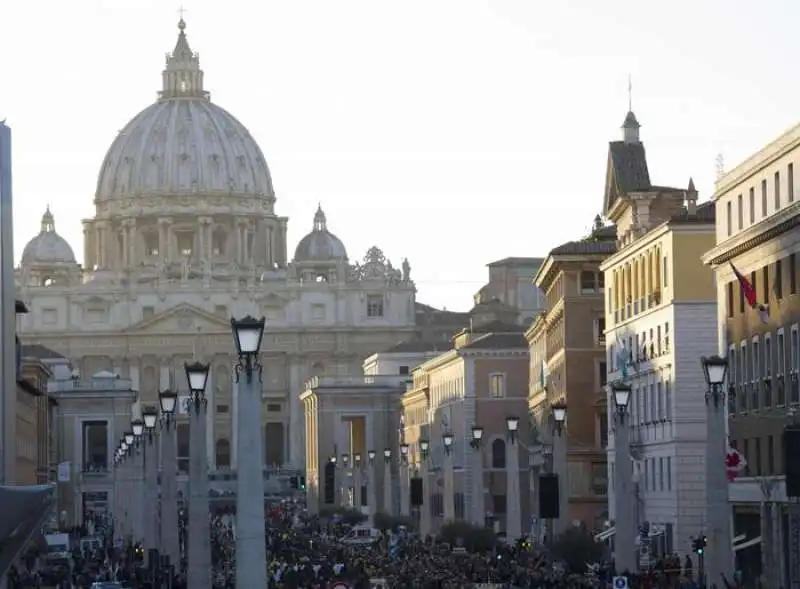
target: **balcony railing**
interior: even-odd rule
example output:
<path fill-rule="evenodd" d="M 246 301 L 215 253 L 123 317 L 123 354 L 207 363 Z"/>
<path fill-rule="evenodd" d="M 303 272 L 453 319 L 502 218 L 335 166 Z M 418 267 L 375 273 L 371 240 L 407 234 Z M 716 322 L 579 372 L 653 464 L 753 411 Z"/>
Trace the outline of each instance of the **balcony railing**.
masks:
<path fill-rule="evenodd" d="M 364 375 L 362 376 L 319 376 L 313 377 L 306 382 L 306 389 L 312 389 L 320 387 L 340 388 L 359 387 L 379 386 L 394 387 L 404 387 L 406 383 L 412 378 L 408 375 Z"/>

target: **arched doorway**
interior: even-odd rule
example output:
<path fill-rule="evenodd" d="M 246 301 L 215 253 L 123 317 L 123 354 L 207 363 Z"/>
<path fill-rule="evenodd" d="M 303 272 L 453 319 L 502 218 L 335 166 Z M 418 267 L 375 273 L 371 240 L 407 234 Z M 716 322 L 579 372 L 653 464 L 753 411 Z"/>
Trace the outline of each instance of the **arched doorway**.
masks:
<path fill-rule="evenodd" d="M 266 423 L 265 430 L 265 447 L 264 458 L 266 466 L 281 466 L 284 462 L 284 424 L 277 422 Z"/>

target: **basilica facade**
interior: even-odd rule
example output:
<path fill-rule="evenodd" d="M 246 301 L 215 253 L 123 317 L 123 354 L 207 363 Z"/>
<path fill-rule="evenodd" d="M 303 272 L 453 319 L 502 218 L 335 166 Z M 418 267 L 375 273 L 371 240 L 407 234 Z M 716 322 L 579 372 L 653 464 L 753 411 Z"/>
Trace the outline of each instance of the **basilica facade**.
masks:
<path fill-rule="evenodd" d="M 79 264 L 70 244 L 57 233 L 54 214 L 48 209 L 43 215 L 40 232 L 25 247 L 16 276 L 18 295 L 32 311 L 21 319 L 20 335 L 25 342 L 44 345 L 72 360 L 76 377 L 109 371 L 129 380 L 144 404 L 157 404 L 157 392 L 170 386 L 182 393 L 187 389 L 183 363 L 197 358 L 210 363 L 207 452 L 212 467 L 236 466 L 236 387 L 232 380 L 234 349 L 229 319 L 249 314 L 267 319 L 263 350 L 262 417 L 266 464 L 304 466 L 304 418 L 299 396 L 311 376 L 361 374 L 364 357 L 418 335 L 419 314 L 426 314 L 424 332 L 429 334 L 432 308 L 416 304 L 410 265 L 405 259 L 396 268 L 376 246 L 352 263 L 344 245 L 330 230 L 321 206 L 309 223 L 310 232 L 297 245 L 292 258 L 287 247 L 287 218 L 278 215 L 270 171 L 256 140 L 236 118 L 210 100 L 197 54 L 191 51 L 181 19 L 176 47 L 167 57 L 158 99 L 135 116 L 118 134 L 101 165 L 95 196 L 95 215 L 83 223 L 83 265 Z M 188 452 L 188 435 L 179 426 L 179 453 Z M 444 318 L 443 337 L 455 330 L 452 319 Z"/>

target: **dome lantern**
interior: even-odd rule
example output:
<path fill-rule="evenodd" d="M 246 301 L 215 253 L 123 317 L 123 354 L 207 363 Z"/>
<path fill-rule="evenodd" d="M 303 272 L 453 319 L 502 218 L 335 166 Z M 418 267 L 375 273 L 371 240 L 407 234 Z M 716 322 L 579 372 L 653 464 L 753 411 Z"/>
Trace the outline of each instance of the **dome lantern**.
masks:
<path fill-rule="evenodd" d="M 185 31 L 186 25 L 182 16 L 178 24 L 179 33 L 177 41 L 172 53 L 166 54 L 166 66 L 162 73 L 162 89 L 159 94 L 160 100 L 185 97 L 198 98 L 208 100 L 210 95 L 203 87 L 203 72 L 200 68 L 199 55 L 191 50 Z"/>

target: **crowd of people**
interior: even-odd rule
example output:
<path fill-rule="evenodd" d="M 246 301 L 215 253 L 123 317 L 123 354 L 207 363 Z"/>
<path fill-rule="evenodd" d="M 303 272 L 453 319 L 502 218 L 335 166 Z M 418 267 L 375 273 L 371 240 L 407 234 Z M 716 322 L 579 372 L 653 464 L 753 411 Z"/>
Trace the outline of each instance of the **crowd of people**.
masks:
<path fill-rule="evenodd" d="M 452 545 L 439 538 L 422 538 L 403 526 L 383 531 L 371 530 L 365 535 L 354 534 L 354 529 L 364 531 L 365 527 L 356 527 L 337 516 L 309 516 L 301 504 L 289 501 L 270 506 L 265 523 L 268 585 L 269 589 L 328 589 L 340 582 L 353 589 L 389 588 L 418 589 L 465 589 L 482 587 L 564 589 L 608 589 L 616 573 L 608 560 L 575 571 L 525 541 L 512 544 L 498 543 L 489 550 L 469 552 L 460 545 Z M 115 545 L 111 531 L 99 538 L 99 542 L 75 551 L 69 565 L 46 565 L 30 553 L 18 563 L 9 575 L 9 589 L 50 587 L 88 589 L 96 582 L 118 582 L 124 587 L 147 589 L 155 587 L 186 589 L 185 560 L 163 571 L 145 566 L 144 548 L 135 544 Z M 235 544 L 235 518 L 230 514 L 211 516 L 213 579 L 214 589 L 233 589 L 236 579 Z M 628 576 L 628 586 L 639 589 L 690 589 L 698 586 L 693 579 L 691 563 L 673 556 L 659 561 L 646 574 Z M 720 581 L 719 589 L 732 585 L 726 581 Z"/>

